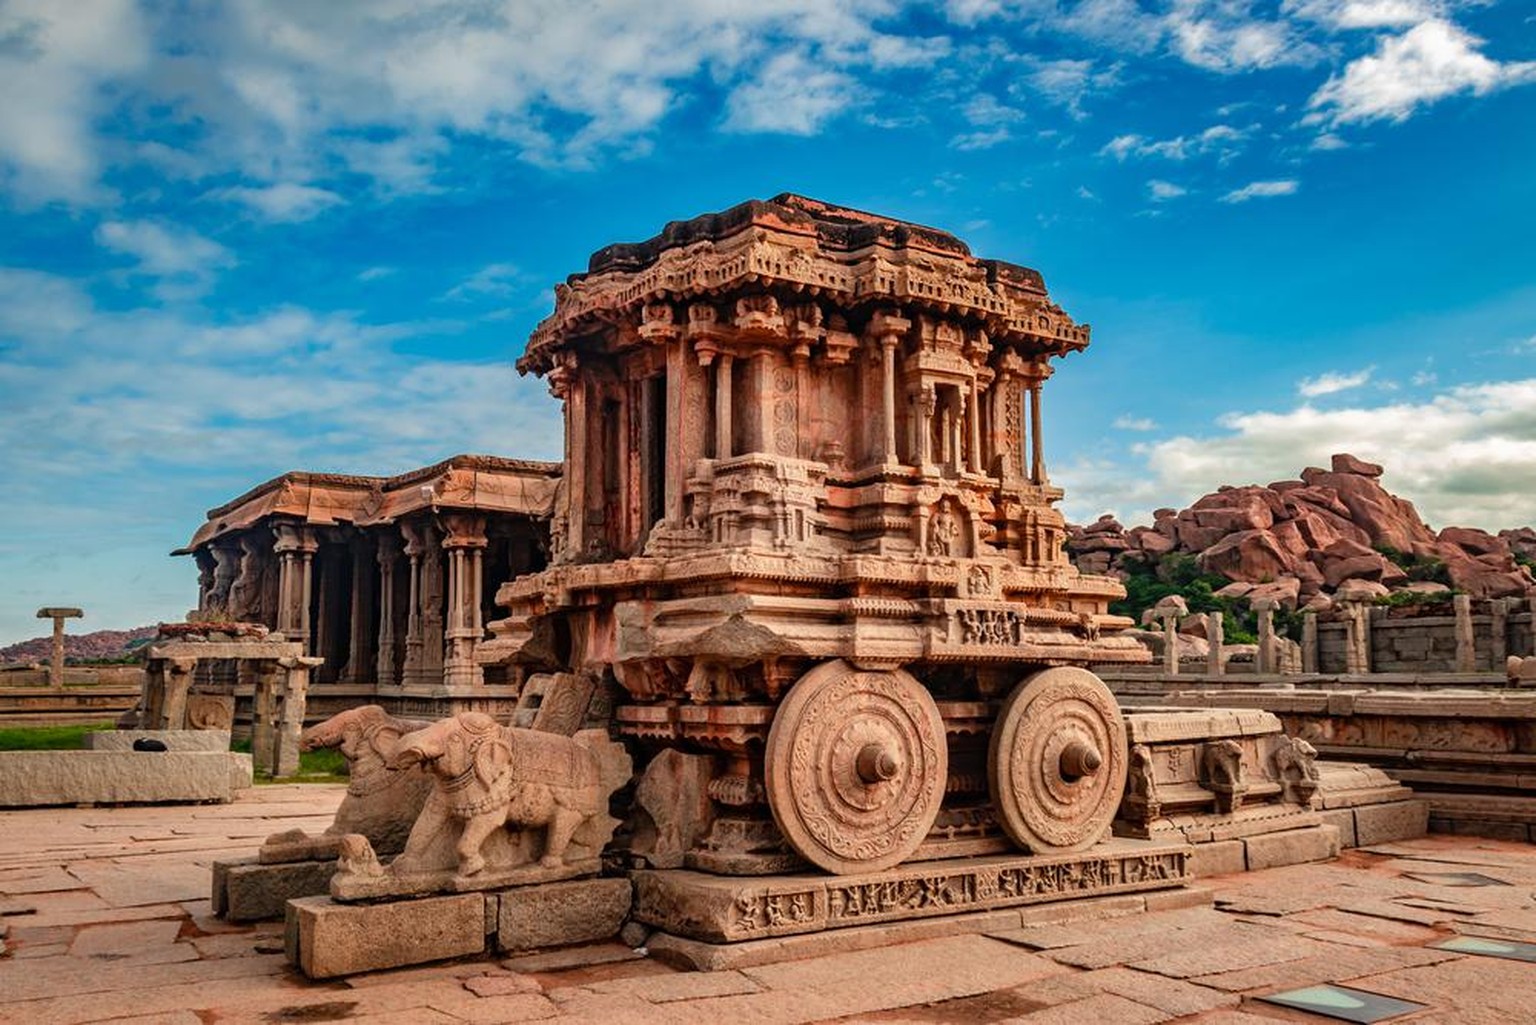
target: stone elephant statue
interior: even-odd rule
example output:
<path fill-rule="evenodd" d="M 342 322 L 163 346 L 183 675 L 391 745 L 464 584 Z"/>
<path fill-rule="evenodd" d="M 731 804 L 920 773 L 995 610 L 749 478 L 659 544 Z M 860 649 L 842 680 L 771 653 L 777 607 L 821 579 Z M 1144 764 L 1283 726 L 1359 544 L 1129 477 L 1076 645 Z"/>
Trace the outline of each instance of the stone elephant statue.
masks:
<path fill-rule="evenodd" d="M 573 737 L 501 725 L 484 713 L 465 712 L 403 736 L 388 763 L 396 770 L 427 765 L 437 784 L 399 860 L 403 865 L 429 864 L 450 820 L 460 825 L 454 847 L 460 876 L 474 876 L 487 867 L 483 847 L 495 831 L 505 826 L 521 830 L 543 829 L 543 841 L 539 864 L 550 869 L 561 867 L 573 839 L 590 823 L 608 819 L 608 796 L 629 777 L 628 757 L 624 754 L 622 768 L 614 765 L 606 749 L 612 744 L 602 731 L 585 731 Z"/>
<path fill-rule="evenodd" d="M 392 771 L 387 764 L 400 737 L 430 725 L 430 721 L 396 718 L 377 705 L 366 705 L 343 711 L 303 731 L 299 743 L 300 749 L 337 748 L 348 762 L 349 786 L 332 823 L 320 837 L 312 837 L 299 830 L 269 836 L 258 856 L 264 862 L 336 857 L 338 838 L 350 834 L 364 835 L 377 853 L 394 854 L 403 849 L 412 827 L 433 788 L 433 777 L 422 769 L 404 772 Z"/>

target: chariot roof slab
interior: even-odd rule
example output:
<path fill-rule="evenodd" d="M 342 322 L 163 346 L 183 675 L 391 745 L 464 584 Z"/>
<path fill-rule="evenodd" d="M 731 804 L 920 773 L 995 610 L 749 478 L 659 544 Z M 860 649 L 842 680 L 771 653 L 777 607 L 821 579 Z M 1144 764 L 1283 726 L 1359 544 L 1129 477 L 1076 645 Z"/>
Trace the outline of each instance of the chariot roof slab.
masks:
<path fill-rule="evenodd" d="M 859 319 L 894 306 L 906 314 L 933 313 L 973 320 L 994 342 L 1018 347 L 1028 355 L 1060 355 L 1086 347 L 1090 331 L 1051 301 L 1040 272 L 1010 262 L 976 258 L 965 243 L 948 232 L 787 193 L 766 201 L 752 200 L 722 211 L 668 224 L 660 234 L 644 242 L 608 245 L 591 256 L 588 269 L 556 287 L 556 310 L 537 327 L 517 368 L 542 374 L 554 366 L 554 354 L 575 339 L 598 333 L 627 319 L 648 303 L 720 297 L 747 286 L 826 299 L 858 329 Z"/>

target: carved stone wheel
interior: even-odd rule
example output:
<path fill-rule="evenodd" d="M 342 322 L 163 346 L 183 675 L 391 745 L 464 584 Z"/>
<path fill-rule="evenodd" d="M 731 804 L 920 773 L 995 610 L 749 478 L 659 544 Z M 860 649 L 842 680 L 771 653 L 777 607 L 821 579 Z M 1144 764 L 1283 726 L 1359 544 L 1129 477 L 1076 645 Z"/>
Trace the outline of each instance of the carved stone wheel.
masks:
<path fill-rule="evenodd" d="M 820 665 L 799 679 L 782 700 L 768 734 L 765 763 L 770 811 L 787 841 L 804 859 L 833 874 L 876 871 L 899 864 L 924 841 L 937 816 L 946 786 L 947 752 L 944 724 L 937 706 L 925 687 L 905 671 L 863 671 L 841 660 Z"/>
<path fill-rule="evenodd" d="M 1107 833 L 1122 798 L 1128 769 L 1126 730 L 1117 702 L 1105 684 L 1091 672 L 1077 667 L 1056 667 L 1031 674 L 1016 687 L 999 712 L 989 746 L 988 771 L 991 792 L 1002 827 L 1014 842 L 1034 853 L 1071 852 L 1089 848 Z"/>

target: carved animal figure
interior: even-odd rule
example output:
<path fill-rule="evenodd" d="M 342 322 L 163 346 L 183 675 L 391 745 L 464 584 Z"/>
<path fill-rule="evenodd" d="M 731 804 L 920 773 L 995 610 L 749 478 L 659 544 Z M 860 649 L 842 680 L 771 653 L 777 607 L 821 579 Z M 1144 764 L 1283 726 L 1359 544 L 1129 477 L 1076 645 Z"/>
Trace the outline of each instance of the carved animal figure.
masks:
<path fill-rule="evenodd" d="M 349 787 L 332 823 L 321 837 L 310 838 L 300 830 L 272 836 L 264 846 L 264 860 L 287 860 L 336 856 L 336 838 L 351 834 L 365 835 L 375 851 L 392 854 L 401 850 L 433 787 L 432 776 L 420 769 L 404 772 L 391 771 L 388 760 L 401 736 L 431 725 L 428 721 L 396 718 L 376 704 L 346 710 L 302 732 L 299 743 L 302 751 L 337 747 L 349 765 Z"/>
<path fill-rule="evenodd" d="M 606 814 L 608 790 L 601 781 L 598 761 L 584 736 L 568 737 L 533 730 L 502 726 L 483 713 L 468 712 L 440 721 L 402 737 L 389 764 L 397 770 L 424 763 L 436 777 L 436 791 L 417 824 L 401 860 L 410 862 L 421 852 L 413 850 L 418 834 L 426 844 L 441 833 L 442 816 L 463 823 L 455 848 L 460 876 L 472 876 L 486 868 L 481 846 L 501 826 L 545 829 L 541 865 L 547 868 L 559 867 L 577 829 L 600 813 Z"/>

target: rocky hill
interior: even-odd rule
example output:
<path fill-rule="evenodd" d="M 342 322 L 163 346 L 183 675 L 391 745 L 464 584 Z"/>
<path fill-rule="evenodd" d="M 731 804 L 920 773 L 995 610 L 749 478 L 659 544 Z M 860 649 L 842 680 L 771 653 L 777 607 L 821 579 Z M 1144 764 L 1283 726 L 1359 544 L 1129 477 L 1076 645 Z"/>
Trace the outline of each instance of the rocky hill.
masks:
<path fill-rule="evenodd" d="M 102 630 L 81 634 L 66 634 L 64 640 L 66 661 L 118 660 L 132 654 L 133 650 L 156 635 L 156 626 L 145 626 L 126 631 Z M 51 657 L 52 636 L 42 636 L 0 648 L 0 664 L 47 662 Z"/>
<path fill-rule="evenodd" d="M 1222 587 L 1213 593 L 1231 599 L 1273 598 L 1284 608 L 1323 607 L 1340 591 L 1359 597 L 1385 596 L 1395 591 L 1441 592 L 1452 589 L 1480 598 L 1522 597 L 1536 593 L 1536 531 L 1528 527 L 1493 534 L 1474 528 L 1448 527 L 1436 532 L 1425 524 L 1411 503 L 1388 492 L 1380 485 L 1381 467 L 1345 454 L 1333 455 L 1331 469 L 1306 468 L 1298 478 L 1260 486 L 1222 487 L 1183 510 L 1157 509 L 1152 525 L 1127 529 L 1109 515 L 1088 526 L 1069 528 L 1068 552 L 1081 570 L 1115 574 L 1126 580 L 1152 571 L 1167 581 L 1170 568 L 1179 567 L 1188 578 L 1190 568 Z"/>

